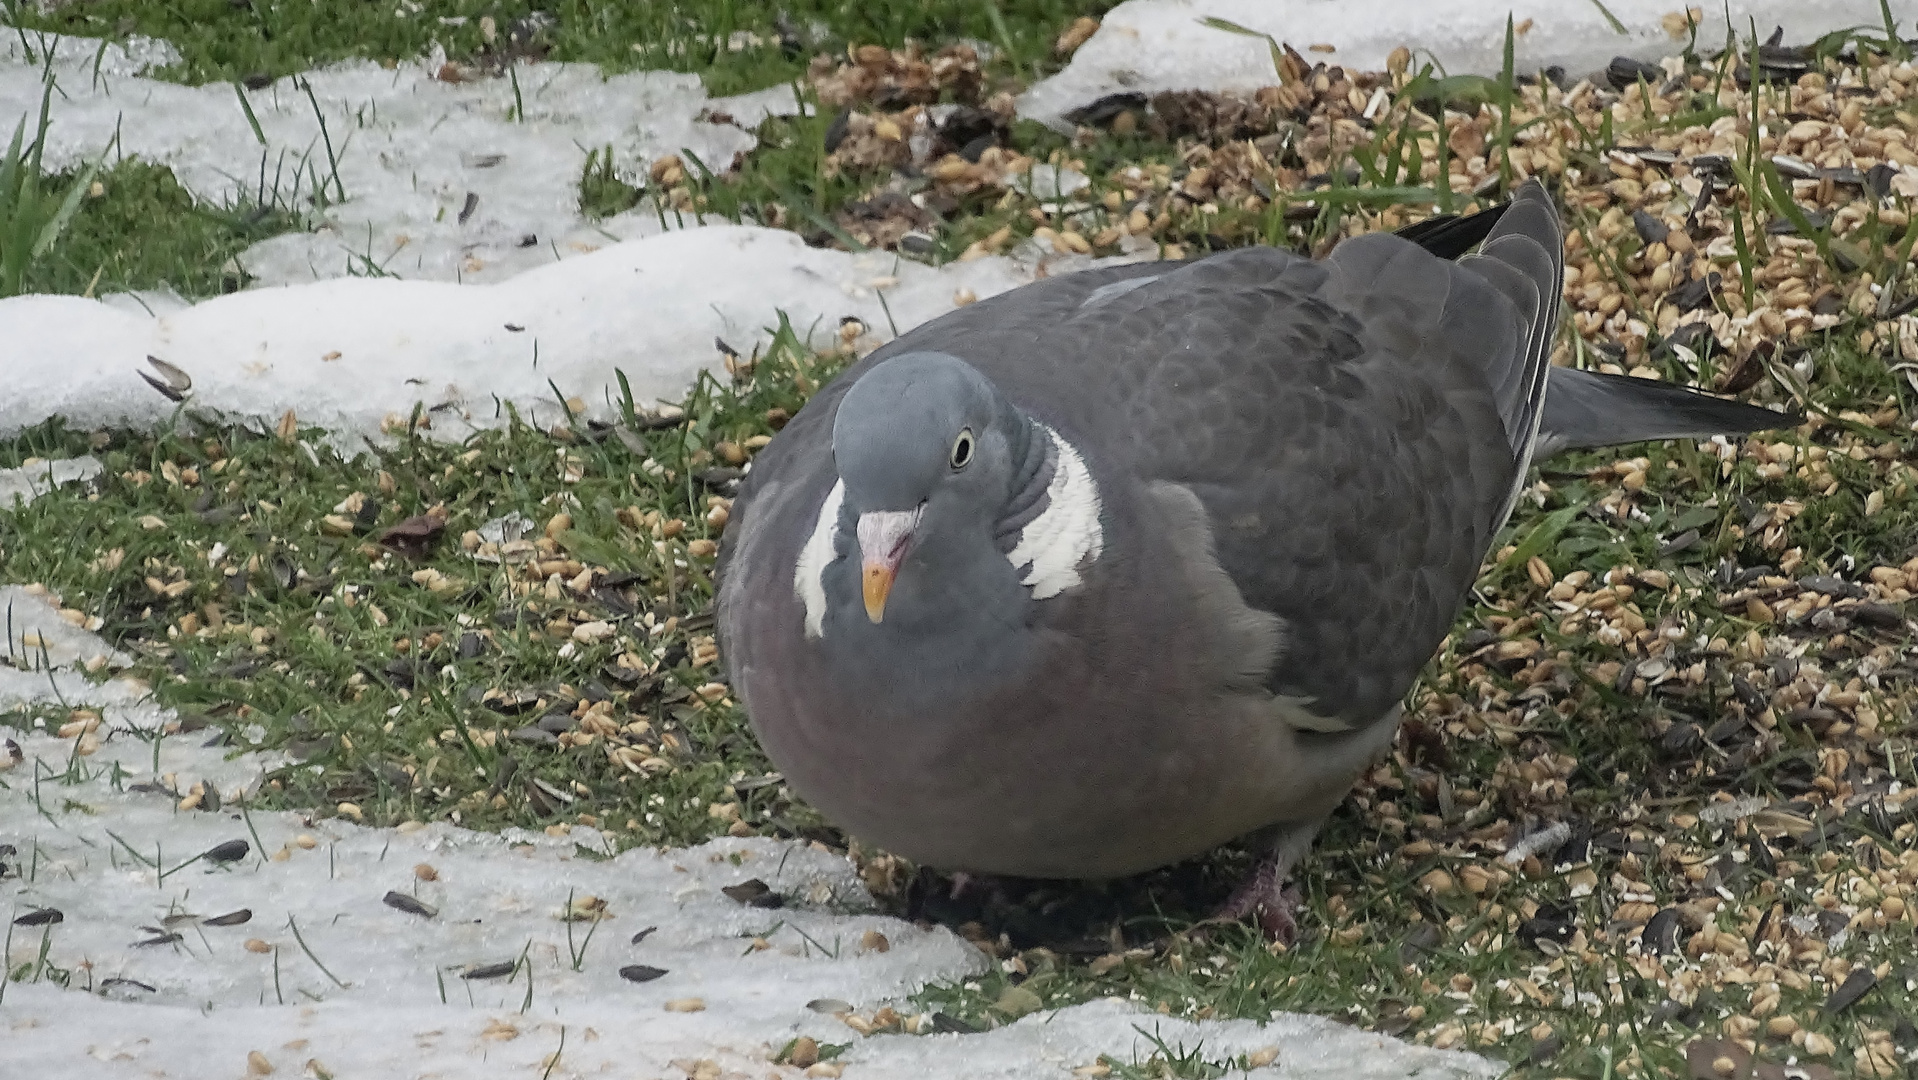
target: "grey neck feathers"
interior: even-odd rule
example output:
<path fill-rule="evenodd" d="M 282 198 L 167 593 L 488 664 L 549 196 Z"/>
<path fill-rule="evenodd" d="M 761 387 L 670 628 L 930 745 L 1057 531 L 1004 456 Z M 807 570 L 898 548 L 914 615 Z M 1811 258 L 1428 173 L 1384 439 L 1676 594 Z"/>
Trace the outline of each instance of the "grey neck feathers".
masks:
<path fill-rule="evenodd" d="M 1058 464 L 1058 448 L 1044 428 L 1008 405 L 1014 421 L 1007 428 L 1016 433 L 1012 448 L 1015 464 L 1008 503 L 995 527 L 995 540 L 1002 554 L 1009 553 L 1018 545 L 1022 530 L 1046 510 L 1050 503 L 1048 491 Z"/>

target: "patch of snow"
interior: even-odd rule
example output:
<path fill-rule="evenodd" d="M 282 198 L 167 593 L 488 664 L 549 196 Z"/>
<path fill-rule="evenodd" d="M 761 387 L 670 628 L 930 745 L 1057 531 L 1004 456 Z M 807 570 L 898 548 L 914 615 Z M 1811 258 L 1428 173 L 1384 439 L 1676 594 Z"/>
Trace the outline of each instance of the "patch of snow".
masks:
<path fill-rule="evenodd" d="M 12 927 L 6 966 L 30 970 L 29 981 L 5 984 L 0 1018 L 9 1073 L 90 1079 L 257 1073 L 254 1052 L 286 1075 L 516 1077 L 693 1074 L 705 1059 L 731 1075 L 797 1077 L 770 1060 L 794 1036 L 852 1045 L 842 1057 L 853 1077 L 1060 1077 L 1106 1053 L 1124 1062 L 1149 1057 L 1151 1037 L 1221 1058 L 1276 1046 L 1278 1062 L 1260 1074 L 1288 1078 L 1491 1080 L 1503 1067 L 1479 1057 L 1415 1046 L 1315 1017 L 1277 1015 L 1269 1024 L 1178 1021 L 1110 1000 L 1035 1015 L 989 1034 L 858 1037 L 817 1003 L 830 999 L 869 1013 L 930 982 L 975 976 L 987 960 L 955 935 L 878 915 L 848 861 L 804 844 L 728 838 L 685 850 L 630 850 L 606 860 L 598 832 L 481 834 L 443 824 L 384 830 L 278 812 L 235 812 L 284 757 L 230 753 L 202 735 L 160 735 L 167 712 L 135 700 L 138 722 L 109 710 L 98 749 L 76 757 L 73 741 L 0 723 L 26 759 L 0 771 L 0 833 L 15 850 L 0 854 L 6 920 L 51 907 L 60 922 Z M 778 911 L 745 906 L 720 890 L 756 877 L 789 899 Z M 31 630 L 57 629 L 59 614 L 29 595 L 16 610 Z M 223 797 L 220 811 L 179 808 L 176 796 L 198 781 Z M 599 922 L 562 920 L 588 901 L 605 904 Z M 201 856 L 244 840 L 246 853 L 220 864 Z M 514 965 L 511 976 L 463 978 L 486 965 Z M 664 971 L 646 982 L 621 976 L 634 964 Z M 42 672 L 37 702 L 55 704 Z M 68 973 L 65 989 L 47 977 L 47 967 Z M 130 679 L 114 695 L 143 694 Z"/>
<path fill-rule="evenodd" d="M 477 531 L 481 541 L 498 545 L 517 540 L 533 532 L 536 527 L 535 523 L 517 511 L 513 511 L 505 516 L 489 520 L 480 526 Z"/>
<path fill-rule="evenodd" d="M 1667 35 L 1660 18 L 1688 6 L 1676 0 L 1609 0 L 1604 6 L 1628 31 L 1623 36 L 1613 30 L 1598 4 L 1573 0 L 1442 0 L 1414 3 L 1403 0 L 1128 0 L 1105 14 L 1100 29 L 1078 50 L 1064 70 L 1032 87 L 1019 101 L 1020 115 L 1069 131 L 1063 114 L 1103 97 L 1127 91 L 1149 95 L 1170 89 L 1249 90 L 1274 84 L 1275 74 L 1267 41 L 1202 25 L 1206 17 L 1221 18 L 1290 44 L 1305 57 L 1358 70 L 1383 70 L 1390 51 L 1404 44 L 1451 74 L 1496 74 L 1501 68 L 1507 14 L 1530 29 L 1514 41 L 1517 70 L 1528 73 L 1557 64 L 1575 78 L 1604 67 L 1614 55 L 1654 59 L 1677 52 L 1685 42 Z M 1722 47 L 1729 27 L 1747 36 L 1754 21 L 1761 36 L 1782 25 L 1787 43 L 1801 44 L 1840 27 L 1883 28 L 1879 0 L 1732 0 L 1729 7 L 1707 4 L 1698 36 L 1701 50 Z M 1333 45 L 1332 52 L 1307 51 L 1312 45 Z"/>
<path fill-rule="evenodd" d="M 718 173 L 757 143 L 751 129 L 768 115 L 790 114 L 800 108 L 789 86 L 730 98 L 709 98 L 696 75 L 664 72 L 602 73 L 595 64 L 523 63 L 515 76 L 443 82 L 440 58 L 409 59 L 390 69 L 369 61 L 338 64 L 252 90 L 223 82 L 194 87 L 146 77 L 142 72 L 178 58 L 162 43 L 139 39 L 127 46 L 86 38 L 10 32 L 0 38 L 0 115 L 37 117 L 46 54 L 57 81 L 44 165 L 58 171 L 100 154 L 117 139 L 117 152 L 167 166 L 196 200 L 226 208 L 278 203 L 315 213 L 318 230 L 270 238 L 239 256 L 240 264 L 264 285 L 358 275 L 492 282 L 621 240 L 680 225 L 670 214 L 663 225 L 649 208 L 592 224 L 578 212 L 579 182 L 589 151 L 610 149 L 616 173 L 631 183 L 643 183 L 650 160 L 689 151 Z"/>
<path fill-rule="evenodd" d="M 0 646 L 4 650 L 3 662 L 32 671 L 54 671 L 99 659 L 117 669 L 131 665 L 130 657 L 106 644 L 101 638 L 62 616 L 45 594 L 17 585 L 6 585 L 0 587 Z"/>
<path fill-rule="evenodd" d="M 453 439 L 500 420 L 509 401 L 537 423 L 561 414 L 550 385 L 586 401 L 590 418 L 612 417 L 617 370 L 626 373 L 640 407 L 680 398 L 701 372 L 721 367 L 715 337 L 747 352 L 767 341 L 781 314 L 820 344 L 850 315 L 882 339 L 949 311 L 962 291 L 982 298 L 1027 282 L 1036 272 L 1063 273 L 1093 261 L 1042 257 L 1036 250 L 933 269 L 883 253 L 856 254 L 809 248 L 787 231 L 659 218 L 648 208 L 589 225 L 578 216 L 578 180 L 588 149 L 610 146 L 619 173 L 640 178 L 652 157 L 689 148 L 717 169 L 755 144 L 748 127 L 797 107 L 790 86 L 708 100 L 695 77 L 664 72 L 603 76 L 594 65 L 525 63 L 512 80 L 441 81 L 439 60 L 340 64 L 249 91 L 229 84 L 188 87 L 143 76 L 148 67 L 177 58 L 163 42 L 120 44 L 21 33 L 0 37 L 0 114 L 36 110 L 48 50 L 59 86 L 45 159 L 48 169 L 68 168 L 117 139 L 119 151 L 166 165 L 199 200 L 237 206 L 277 186 L 290 197 L 344 189 L 348 199 L 322 205 L 320 230 L 267 239 L 240 258 L 265 283 L 302 283 L 302 288 L 259 288 L 193 305 L 166 288 L 93 299 L 35 296 L 0 301 L 0 339 L 9 342 L 10 378 L 0 388 L 0 435 L 61 415 L 76 425 L 155 425 L 175 409 L 140 377 L 152 355 L 192 377 L 191 406 L 234 419 L 275 420 L 287 410 L 331 430 L 343 447 L 424 405 L 433 435 Z M 1044 167 L 1033 179 L 1061 196 L 1085 185 L 1085 177 Z"/>
<path fill-rule="evenodd" d="M 88 479 L 100 473 L 102 464 L 90 455 L 78 458 L 43 461 L 13 469 L 0 469 L 0 511 L 11 510 L 16 501 L 29 502 L 52 487 Z"/>
<path fill-rule="evenodd" d="M 550 385 L 585 400 L 588 418 L 616 416 L 617 370 L 627 375 L 638 408 L 680 399 L 702 371 L 721 369 L 716 336 L 746 354 L 768 341 L 782 311 L 796 331 L 824 344 L 851 315 L 880 340 L 950 311 L 962 290 L 983 299 L 1031 280 L 1034 270 L 1008 257 L 990 257 L 933 268 L 882 252 L 856 254 L 809 247 L 791 231 L 724 225 L 674 231 L 541 267 L 493 285 L 351 278 L 230 294 L 156 316 L 90 299 L 35 295 L 0 300 L 0 341 L 7 342 L 9 374 L 0 385 L 0 436 L 60 415 L 75 426 L 154 425 L 171 416 L 176 406 L 141 379 L 153 355 L 191 376 L 191 406 L 230 417 L 274 421 L 287 410 L 336 432 L 378 438 L 390 416 L 402 423 L 416 402 L 425 407 L 433 436 L 455 439 L 504 419 L 503 401 L 514 401 L 525 418 L 545 425 L 561 416 Z M 1050 274 L 1096 264 L 1083 256 L 1049 260 Z"/>
<path fill-rule="evenodd" d="M 16 585 L 0 586 L 0 624 L 5 636 L 0 643 L 0 715 L 51 703 L 99 710 L 107 730 L 131 735 L 157 732 L 171 714 L 151 704 L 149 687 L 133 678 L 113 678 L 98 683 L 73 668 L 84 666 L 95 671 L 117 671 L 130 665 L 132 659 L 93 633 L 68 621 L 43 590 Z"/>

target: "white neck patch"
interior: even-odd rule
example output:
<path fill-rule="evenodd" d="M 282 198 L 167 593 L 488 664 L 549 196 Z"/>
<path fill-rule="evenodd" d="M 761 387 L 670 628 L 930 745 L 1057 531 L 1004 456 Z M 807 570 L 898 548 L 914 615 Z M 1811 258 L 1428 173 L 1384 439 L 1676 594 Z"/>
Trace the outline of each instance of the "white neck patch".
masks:
<path fill-rule="evenodd" d="M 816 638 L 823 636 L 823 621 L 828 607 L 822 575 L 827 567 L 836 557 L 839 533 L 839 522 L 845 491 L 842 479 L 836 482 L 823 501 L 815 526 L 800 553 L 794 573 L 794 589 L 805 610 L 805 632 L 807 637 Z"/>
<path fill-rule="evenodd" d="M 1053 442 L 1058 459 L 1047 489 L 1047 508 L 1021 529 L 1017 543 L 1006 556 L 1016 569 L 1030 565 L 1021 581 L 1031 588 L 1035 601 L 1049 598 L 1081 583 L 1080 566 L 1098 559 L 1102 551 L 1101 504 L 1098 489 L 1077 450 L 1049 427 L 1038 425 Z"/>

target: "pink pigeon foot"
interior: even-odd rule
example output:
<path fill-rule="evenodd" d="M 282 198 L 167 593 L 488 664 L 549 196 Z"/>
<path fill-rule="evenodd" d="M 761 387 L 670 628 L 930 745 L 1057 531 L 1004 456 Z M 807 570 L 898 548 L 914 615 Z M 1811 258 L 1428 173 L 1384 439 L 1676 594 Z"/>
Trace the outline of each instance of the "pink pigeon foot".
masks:
<path fill-rule="evenodd" d="M 1296 940 L 1298 927 L 1296 915 L 1302 906 L 1302 895 L 1289 883 L 1277 857 L 1267 857 L 1235 890 L 1213 916 L 1220 921 L 1238 921 L 1251 918 L 1268 940 L 1289 946 Z"/>

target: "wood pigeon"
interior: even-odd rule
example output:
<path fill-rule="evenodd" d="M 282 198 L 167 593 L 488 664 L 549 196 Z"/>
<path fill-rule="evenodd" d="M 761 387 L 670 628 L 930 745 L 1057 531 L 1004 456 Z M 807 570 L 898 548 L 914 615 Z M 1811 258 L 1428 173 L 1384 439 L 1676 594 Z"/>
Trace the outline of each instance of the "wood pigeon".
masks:
<path fill-rule="evenodd" d="M 1344 240 L 1323 260 L 1258 246 L 1187 261 L 1133 264 L 1049 278 L 958 310 L 891 341 L 824 386 L 758 456 L 735 504 L 720 567 L 719 630 L 734 687 L 764 748 L 796 792 L 857 838 L 927 865 L 974 874 L 1106 879 L 1149 870 L 1246 837 L 1268 854 L 1223 912 L 1287 937 L 1293 926 L 1286 878 L 1330 812 L 1392 741 L 1410 687 L 1457 617 L 1536 455 L 1563 448 L 1761 430 L 1793 423 L 1787 415 L 1647 381 L 1551 366 L 1564 275 L 1560 224 L 1549 194 L 1534 181 L 1493 212 Z"/>

